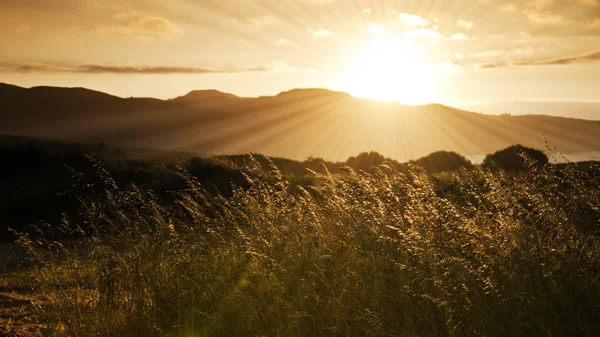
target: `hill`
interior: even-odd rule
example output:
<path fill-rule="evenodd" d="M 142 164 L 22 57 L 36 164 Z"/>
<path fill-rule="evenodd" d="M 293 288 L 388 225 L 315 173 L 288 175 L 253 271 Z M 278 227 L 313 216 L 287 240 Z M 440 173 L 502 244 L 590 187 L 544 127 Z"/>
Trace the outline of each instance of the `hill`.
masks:
<path fill-rule="evenodd" d="M 504 114 L 519 115 L 542 114 L 552 116 L 564 116 L 574 118 L 590 120 L 600 120 L 600 102 L 578 102 L 556 101 L 499 101 L 495 102 L 474 104 L 466 104 L 458 106 L 459 108 L 497 115 Z"/>
<path fill-rule="evenodd" d="M 256 153 L 299 160 L 314 156 L 333 161 L 343 160 L 359 152 L 376 151 L 387 157 L 400 161 L 415 159 L 437 151 L 452 151 L 467 156 L 485 155 L 517 143 L 537 149 L 544 149 L 543 135 L 561 152 L 569 154 L 598 151 L 600 147 L 600 122 L 548 116 L 494 116 L 465 111 L 437 104 L 413 106 L 355 98 L 347 94 L 320 89 L 296 89 L 273 96 L 244 98 L 213 90 L 194 91 L 186 95 L 170 100 L 143 98 L 122 98 L 82 88 L 35 87 L 28 89 L 2 84 L 0 91 L 0 133 L 92 143 L 104 142 L 117 145 L 220 154 Z"/>

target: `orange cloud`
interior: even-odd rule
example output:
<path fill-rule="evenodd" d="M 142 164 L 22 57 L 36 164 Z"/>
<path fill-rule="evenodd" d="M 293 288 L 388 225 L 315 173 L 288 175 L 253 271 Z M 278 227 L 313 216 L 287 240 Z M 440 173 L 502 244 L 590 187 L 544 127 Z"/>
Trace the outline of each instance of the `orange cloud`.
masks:
<path fill-rule="evenodd" d="M 476 67 L 479 69 L 493 69 L 501 67 L 501 65 L 500 64 L 496 64 L 488 63 L 486 64 L 481 64 Z"/>
<path fill-rule="evenodd" d="M 333 38 L 337 37 L 337 34 L 329 30 L 325 29 L 321 29 L 319 30 L 311 30 L 310 33 L 312 36 L 319 39 L 324 38 Z"/>
<path fill-rule="evenodd" d="M 578 63 L 600 61 L 600 50 L 598 50 L 589 52 L 573 56 L 553 59 L 536 61 L 532 62 L 518 62 L 514 64 L 518 65 L 557 65 Z"/>
<path fill-rule="evenodd" d="M 421 38 L 430 39 L 440 39 L 444 36 L 443 35 L 431 29 L 422 28 L 418 28 L 407 32 L 404 34 L 409 37 Z"/>
<path fill-rule="evenodd" d="M 73 66 L 67 66 L 37 63 L 13 65 L 5 64 L 0 64 L 0 71 L 9 72 L 54 73 L 107 74 L 194 74 L 227 73 L 269 72 L 313 72 L 316 70 L 310 69 L 302 69 L 291 67 L 284 61 L 275 61 L 264 65 L 250 66 L 228 65 L 219 65 L 208 67 L 176 66 L 150 66 L 114 65 L 88 64 Z"/>
<path fill-rule="evenodd" d="M 462 20 L 458 20 L 457 23 L 458 26 L 463 28 L 470 29 L 473 27 L 474 23 L 469 21 L 464 20 L 460 19 Z"/>
<path fill-rule="evenodd" d="M 450 36 L 450 39 L 453 40 L 468 40 L 468 37 L 465 35 L 461 33 L 457 33 Z"/>
<path fill-rule="evenodd" d="M 568 23 L 569 21 L 563 18 L 561 15 L 555 14 L 549 11 L 526 10 L 525 13 L 526 15 L 532 22 L 540 24 L 547 24 L 556 25 Z"/>
<path fill-rule="evenodd" d="M 272 16 L 266 15 L 265 16 L 261 16 L 249 17 L 243 20 L 245 21 L 245 22 L 257 28 L 262 28 L 271 26 L 275 25 L 278 21 L 278 19 Z"/>
<path fill-rule="evenodd" d="M 596 50 L 576 55 L 558 58 L 540 60 L 520 61 L 504 63 L 491 63 L 478 65 L 477 68 L 484 69 L 488 69 L 505 67 L 512 66 L 529 66 L 552 65 L 562 65 L 584 63 L 595 62 L 600 61 L 600 50 Z"/>
<path fill-rule="evenodd" d="M 429 21 L 420 16 L 413 14 L 401 13 L 399 19 L 400 17 L 400 20 L 409 25 L 414 26 L 425 26 L 429 24 Z"/>
<path fill-rule="evenodd" d="M 169 21 L 163 18 L 151 16 L 144 16 L 137 13 L 121 13 L 114 16 L 114 19 L 119 22 L 113 24 L 100 26 L 95 30 L 100 33 L 114 35 L 132 35 L 149 36 L 172 37 L 178 37 L 184 35 L 183 31 Z"/>

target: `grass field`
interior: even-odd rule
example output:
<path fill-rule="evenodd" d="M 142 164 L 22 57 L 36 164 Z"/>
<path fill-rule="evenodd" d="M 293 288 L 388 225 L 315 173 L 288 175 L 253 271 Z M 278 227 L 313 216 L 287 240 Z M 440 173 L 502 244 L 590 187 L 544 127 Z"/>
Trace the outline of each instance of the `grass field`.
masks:
<path fill-rule="evenodd" d="M 600 332 L 600 175 L 597 166 L 582 171 L 573 166 L 532 168 L 521 174 L 477 168 L 433 175 L 411 165 L 406 174 L 384 163 L 370 173 L 348 169 L 334 173 L 314 173 L 311 185 L 292 183 L 273 165 L 268 173 L 252 160 L 244 172 L 249 187 L 235 188 L 232 197 L 217 196 L 187 175 L 187 188 L 173 193 L 176 203 L 167 205 L 149 190 L 132 185 L 118 187 L 109 175 L 102 175 L 103 192 L 81 198 L 86 221 L 68 222 L 21 237 L 20 244 L 28 250 L 29 261 L 20 267 L 5 262 L 0 291 L 0 319 L 4 335 L 97 336 L 599 336 Z"/>

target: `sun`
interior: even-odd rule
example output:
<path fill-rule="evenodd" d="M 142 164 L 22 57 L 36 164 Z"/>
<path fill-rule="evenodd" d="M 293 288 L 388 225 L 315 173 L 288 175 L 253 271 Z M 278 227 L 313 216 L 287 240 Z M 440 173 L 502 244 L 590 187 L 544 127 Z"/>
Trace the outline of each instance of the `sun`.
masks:
<path fill-rule="evenodd" d="M 379 100 L 394 101 L 399 101 L 406 104 L 423 104 L 433 102 L 435 94 L 435 78 L 433 69 L 427 62 L 427 58 L 422 48 L 417 41 L 394 37 L 387 34 L 380 25 L 370 27 L 370 32 L 375 36 L 362 45 L 353 56 L 340 79 L 340 87 L 354 96 Z"/>

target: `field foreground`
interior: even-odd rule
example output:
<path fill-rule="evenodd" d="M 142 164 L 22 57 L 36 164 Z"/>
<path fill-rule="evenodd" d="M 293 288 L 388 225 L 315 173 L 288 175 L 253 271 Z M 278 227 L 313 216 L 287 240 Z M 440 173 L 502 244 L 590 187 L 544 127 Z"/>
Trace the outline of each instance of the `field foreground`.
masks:
<path fill-rule="evenodd" d="M 598 232 L 600 217 L 600 171 L 595 167 L 583 172 L 574 166 L 533 168 L 522 174 L 477 168 L 433 175 L 411 166 L 405 174 L 384 163 L 371 173 L 347 170 L 333 174 L 314 173 L 313 184 L 303 184 L 284 178 L 274 165 L 265 172 L 258 163 L 250 163 L 244 172 L 249 186 L 235 188 L 232 197 L 223 197 L 187 176 L 188 188 L 174 193 L 175 203 L 166 204 L 149 190 L 132 185 L 119 187 L 110 176 L 104 174 L 96 193 L 82 199 L 85 221 L 65 221 L 59 226 L 20 236 L 32 259 L 26 266 L 14 267 L 0 279 L 0 334 L 75 336 L 596 336 L 600 334 L 600 247 Z"/>

